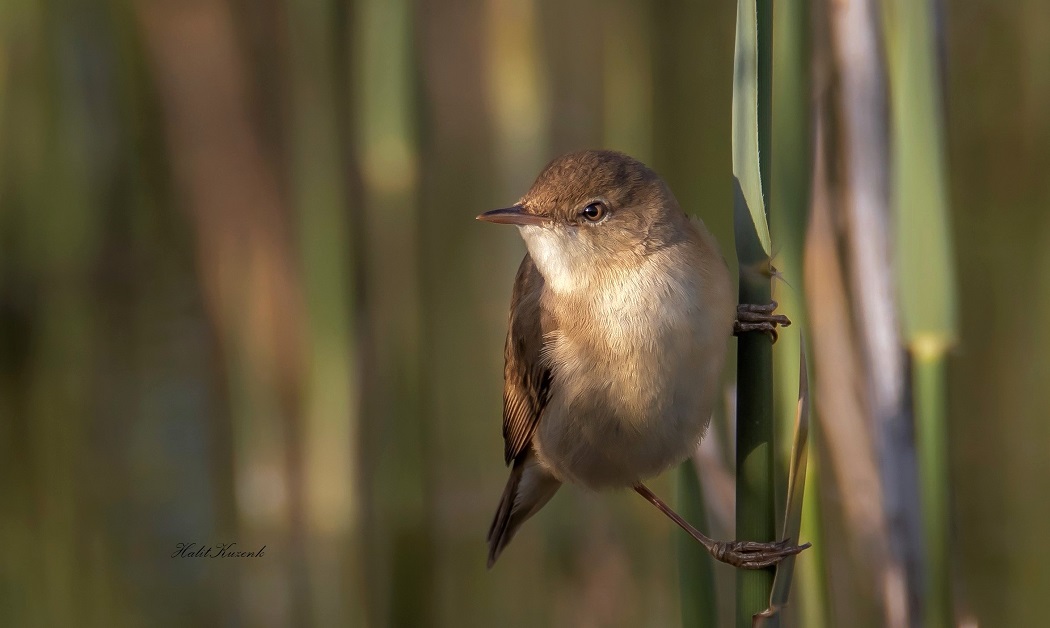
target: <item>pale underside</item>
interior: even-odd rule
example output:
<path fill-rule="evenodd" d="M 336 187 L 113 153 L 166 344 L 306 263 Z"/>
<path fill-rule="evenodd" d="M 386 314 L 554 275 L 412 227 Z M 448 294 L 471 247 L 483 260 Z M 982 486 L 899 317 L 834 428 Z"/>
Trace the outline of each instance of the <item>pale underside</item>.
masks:
<path fill-rule="evenodd" d="M 594 251 L 570 229 L 555 227 L 522 227 L 522 233 L 541 281 L 532 282 L 538 298 L 529 300 L 538 311 L 532 315 L 547 322 L 535 331 L 542 334 L 541 366 L 550 372 L 549 395 L 530 440 L 539 463 L 559 480 L 599 488 L 629 486 L 661 472 L 689 456 L 706 430 L 717 393 L 735 310 L 730 277 L 715 243 L 705 229 L 691 229 L 690 237 L 645 256 L 643 263 L 624 268 L 604 266 L 600 251 Z"/>

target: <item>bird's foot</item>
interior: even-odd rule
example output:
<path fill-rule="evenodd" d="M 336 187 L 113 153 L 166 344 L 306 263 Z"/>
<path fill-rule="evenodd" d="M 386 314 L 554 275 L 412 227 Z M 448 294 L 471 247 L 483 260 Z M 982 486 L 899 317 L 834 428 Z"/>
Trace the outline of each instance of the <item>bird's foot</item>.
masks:
<path fill-rule="evenodd" d="M 710 552 L 713 557 L 720 561 L 742 569 L 761 569 L 775 565 L 785 558 L 799 553 L 811 546 L 808 542 L 800 546 L 793 545 L 786 539 L 781 541 L 768 543 L 748 541 L 717 541 Z"/>
<path fill-rule="evenodd" d="M 800 546 L 791 545 L 787 539 L 777 542 L 727 541 L 717 541 L 705 535 L 686 521 L 643 484 L 639 483 L 633 489 L 667 516 L 698 542 L 717 560 L 742 569 L 759 569 L 775 565 L 785 558 L 797 554 L 810 546 L 810 542 Z"/>
<path fill-rule="evenodd" d="M 785 316 L 773 313 L 779 305 L 776 301 L 772 301 L 768 304 L 763 305 L 749 304 L 738 304 L 737 309 L 737 318 L 734 323 L 733 333 L 738 336 L 747 332 L 760 332 L 768 334 L 774 343 L 778 338 L 777 326 L 785 327 L 790 325 L 791 321 Z"/>

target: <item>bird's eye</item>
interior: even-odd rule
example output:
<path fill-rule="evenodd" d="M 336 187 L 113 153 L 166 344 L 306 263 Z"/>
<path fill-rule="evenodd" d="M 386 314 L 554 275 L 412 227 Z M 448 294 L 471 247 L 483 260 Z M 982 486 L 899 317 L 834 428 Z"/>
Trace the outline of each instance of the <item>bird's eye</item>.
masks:
<path fill-rule="evenodd" d="M 592 222 L 598 222 L 606 215 L 607 209 L 604 203 L 598 202 L 588 204 L 581 212 L 581 215 L 589 221 Z"/>

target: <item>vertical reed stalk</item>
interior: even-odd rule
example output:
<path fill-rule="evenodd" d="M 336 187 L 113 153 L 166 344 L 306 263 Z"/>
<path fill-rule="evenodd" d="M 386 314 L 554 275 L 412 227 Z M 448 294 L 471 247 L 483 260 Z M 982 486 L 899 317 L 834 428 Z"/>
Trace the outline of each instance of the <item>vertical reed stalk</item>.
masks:
<path fill-rule="evenodd" d="M 686 627 L 718 627 L 718 598 L 712 562 L 706 550 L 688 535 L 675 534 L 677 549 L 682 625 Z M 702 487 L 699 481 L 695 464 L 692 460 L 688 460 L 678 467 L 676 481 L 676 497 L 679 514 L 702 530 L 709 530 Z"/>
<path fill-rule="evenodd" d="M 884 5 L 886 44 L 888 53 L 891 102 L 894 207 L 896 228 L 896 253 L 905 339 L 912 357 L 912 380 L 919 467 L 926 569 L 924 587 L 924 622 L 929 628 L 953 625 L 951 601 L 947 433 L 944 356 L 956 337 L 955 289 L 946 186 L 941 88 L 942 82 L 935 43 L 934 4 L 927 0 L 894 0 Z"/>
<path fill-rule="evenodd" d="M 739 299 L 742 304 L 765 304 L 771 301 L 770 245 L 767 211 L 770 185 L 772 61 L 772 0 L 738 0 L 733 95 L 733 167 L 735 183 L 734 216 L 737 253 L 739 264 Z M 774 438 L 772 368 L 772 346 L 769 338 L 759 334 L 746 334 L 738 340 L 736 487 L 736 535 L 739 540 L 772 541 L 775 533 L 774 496 Z M 772 569 L 737 572 L 736 625 L 751 626 L 753 616 L 767 608 L 774 574 Z"/>
<path fill-rule="evenodd" d="M 364 556 L 370 625 L 420 625 L 434 621 L 430 581 L 432 546 L 427 504 L 428 450 L 424 445 L 427 426 L 424 420 L 422 368 L 419 263 L 422 247 L 419 237 L 418 158 L 415 34 L 413 4 L 404 0 L 361 0 L 353 4 L 352 53 L 355 65 L 354 94 L 356 154 L 361 169 L 362 251 L 362 314 L 367 317 L 364 334 L 369 367 L 362 380 L 361 415 L 382 418 L 363 421 L 360 434 L 362 474 L 383 479 L 382 483 L 365 483 L 362 522 L 368 541 Z"/>
<path fill-rule="evenodd" d="M 773 284 L 780 308 L 793 322 L 792 330 L 781 334 L 774 357 L 776 377 L 774 389 L 779 420 L 777 435 L 782 441 L 777 448 L 778 474 L 787 470 L 793 431 L 797 426 L 786 418 L 794 416 L 797 406 L 800 374 L 794 363 L 802 349 L 801 337 L 808 323 L 804 299 L 803 256 L 808 220 L 814 157 L 814 112 L 811 82 L 812 56 L 810 3 L 806 0 L 781 0 L 775 4 L 774 19 L 773 124 L 772 186 L 777 200 L 777 211 L 771 217 L 771 228 L 777 244 L 774 265 L 785 281 Z M 816 628 L 826 625 L 823 610 L 826 605 L 826 586 L 821 571 L 823 547 L 819 535 L 819 519 L 818 504 L 815 498 L 816 470 L 811 463 L 804 485 L 811 498 L 803 501 L 801 534 L 796 542 L 811 542 L 815 546 L 806 551 L 806 558 L 794 563 L 799 583 L 797 594 L 800 625 Z"/>
<path fill-rule="evenodd" d="M 346 188 L 342 182 L 345 170 L 338 119 L 336 39 L 340 25 L 333 25 L 334 3 L 327 1 L 312 3 L 297 3 L 288 7 L 291 71 L 291 130 L 290 135 L 293 199 L 298 220 L 299 249 L 308 320 L 306 382 L 303 401 L 304 461 L 308 565 L 311 577 L 311 612 L 314 617 L 354 617 L 353 624 L 365 621 L 357 556 L 360 550 L 345 539 L 356 539 L 359 531 L 359 481 L 356 474 L 359 428 L 356 406 L 354 346 L 354 312 L 350 282 L 346 282 L 354 248 L 347 237 L 349 233 Z"/>
<path fill-rule="evenodd" d="M 922 616 L 917 588 L 923 570 L 922 531 L 917 480 L 917 457 L 907 396 L 907 371 L 898 300 L 900 293 L 893 270 L 895 265 L 889 189 L 891 163 L 889 137 L 892 128 L 887 115 L 887 76 L 878 15 L 880 3 L 870 0 L 855 0 L 829 9 L 833 46 L 840 85 L 837 111 L 841 116 L 842 202 L 851 306 L 865 386 L 864 407 L 878 459 L 882 496 L 882 517 L 886 524 L 885 565 L 881 568 L 882 592 L 887 625 L 896 626 L 916 625 Z"/>
<path fill-rule="evenodd" d="M 919 455 L 920 490 L 922 497 L 924 536 L 927 569 L 925 585 L 924 624 L 927 628 L 945 628 L 954 625 L 953 616 L 950 570 L 949 498 L 948 449 L 946 429 L 946 374 L 943 354 L 921 353 L 915 355 L 913 366 L 913 387 Z"/>

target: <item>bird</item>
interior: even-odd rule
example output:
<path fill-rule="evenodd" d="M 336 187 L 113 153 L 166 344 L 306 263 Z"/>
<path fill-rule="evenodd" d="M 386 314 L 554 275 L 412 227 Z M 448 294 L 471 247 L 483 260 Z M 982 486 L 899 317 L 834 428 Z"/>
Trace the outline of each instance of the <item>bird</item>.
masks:
<path fill-rule="evenodd" d="M 526 194 L 512 206 L 482 213 L 476 220 L 517 226 L 527 249 L 514 279 L 504 356 L 503 426 L 504 458 L 511 471 L 488 532 L 488 568 L 492 567 L 518 530 L 566 483 L 594 490 L 632 488 L 700 542 L 717 559 L 742 568 L 764 568 L 804 549 L 786 542 L 716 541 L 692 527 L 642 483 L 691 456 L 708 428 L 732 334 L 764 330 L 775 339 L 776 325 L 790 323 L 784 316 L 771 314 L 776 304 L 738 308 L 732 278 L 716 240 L 701 220 L 687 216 L 662 178 L 637 159 L 613 150 L 585 150 L 558 156 L 544 168 Z"/>

